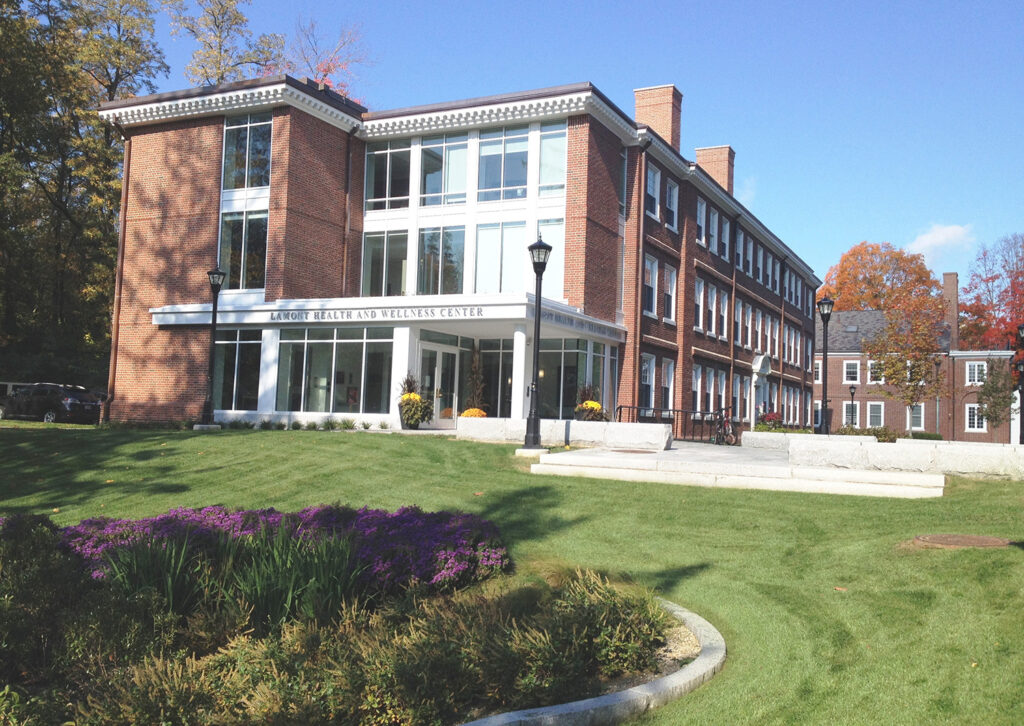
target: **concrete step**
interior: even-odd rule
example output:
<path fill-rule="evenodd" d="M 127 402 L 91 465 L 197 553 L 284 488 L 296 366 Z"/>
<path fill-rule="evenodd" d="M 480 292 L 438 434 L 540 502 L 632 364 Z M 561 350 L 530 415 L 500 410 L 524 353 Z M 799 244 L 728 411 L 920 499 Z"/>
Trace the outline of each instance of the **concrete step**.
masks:
<path fill-rule="evenodd" d="M 784 463 L 759 462 L 755 465 L 732 462 L 686 460 L 656 455 L 627 454 L 612 457 L 611 452 L 576 452 L 543 455 L 531 468 L 531 473 L 702 486 L 906 498 L 942 497 L 945 478 L 942 474 L 931 474 L 815 467 L 794 467 Z"/>

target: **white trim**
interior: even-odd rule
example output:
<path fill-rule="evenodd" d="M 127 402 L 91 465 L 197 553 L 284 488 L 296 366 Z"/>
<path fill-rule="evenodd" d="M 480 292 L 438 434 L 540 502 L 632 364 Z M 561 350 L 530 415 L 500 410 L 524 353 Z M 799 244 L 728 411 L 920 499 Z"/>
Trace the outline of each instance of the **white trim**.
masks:
<path fill-rule="evenodd" d="M 971 403 L 969 404 L 965 404 L 964 431 L 970 433 L 987 433 L 987 419 L 979 412 L 980 405 L 976 403 Z M 980 428 L 976 427 L 972 428 L 970 426 L 970 413 L 972 408 L 975 409 L 975 419 L 981 419 L 982 425 Z"/>
<path fill-rule="evenodd" d="M 866 404 L 866 423 L 868 428 L 874 427 L 871 422 L 871 415 L 872 407 L 880 407 L 880 423 L 877 425 L 881 427 L 885 425 L 885 406 L 884 402 L 876 401 L 868 401 Z"/>
<path fill-rule="evenodd" d="M 182 118 L 233 114 L 242 111 L 268 110 L 275 106 L 290 105 L 349 133 L 360 126 L 360 120 L 282 82 L 278 84 L 253 88 L 103 110 L 99 110 L 99 116 L 105 120 L 115 122 L 126 127 L 162 122 Z"/>
<path fill-rule="evenodd" d="M 919 402 L 921 403 L 906 407 L 906 429 L 912 431 L 925 431 L 927 427 L 926 420 L 926 413 L 925 402 Z M 921 427 L 916 427 L 912 426 L 912 409 L 918 406 L 921 406 Z"/>
<path fill-rule="evenodd" d="M 860 384 L 860 367 L 861 360 L 843 360 L 843 378 L 842 382 L 845 384 Z M 852 379 L 848 378 L 847 373 L 847 365 L 851 363 L 856 364 L 856 377 Z"/>

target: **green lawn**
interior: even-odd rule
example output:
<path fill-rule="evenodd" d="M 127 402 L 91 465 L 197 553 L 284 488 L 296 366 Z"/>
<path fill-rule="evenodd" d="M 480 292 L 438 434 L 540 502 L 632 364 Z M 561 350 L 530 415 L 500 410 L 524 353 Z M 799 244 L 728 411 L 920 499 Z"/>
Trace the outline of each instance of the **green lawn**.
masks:
<path fill-rule="evenodd" d="M 0 426 L 0 513 L 61 511 L 53 517 L 61 525 L 98 515 L 138 517 L 181 506 L 275 507 L 286 510 L 328 502 L 393 509 L 411 503 L 427 509 L 454 508 L 481 514 L 499 524 L 515 558 L 558 560 L 629 575 L 707 618 L 723 633 L 730 651 L 724 671 L 695 693 L 640 720 L 642 724 L 837 723 L 935 723 L 1024 724 L 1024 546 L 986 550 L 922 550 L 903 546 L 917 534 L 946 532 L 988 534 L 1024 541 L 1024 483 L 952 481 L 942 499 L 917 501 L 697 488 L 529 475 L 512 448 L 433 438 L 363 433 L 225 431 L 214 434 L 45 427 L 2 422 Z"/>

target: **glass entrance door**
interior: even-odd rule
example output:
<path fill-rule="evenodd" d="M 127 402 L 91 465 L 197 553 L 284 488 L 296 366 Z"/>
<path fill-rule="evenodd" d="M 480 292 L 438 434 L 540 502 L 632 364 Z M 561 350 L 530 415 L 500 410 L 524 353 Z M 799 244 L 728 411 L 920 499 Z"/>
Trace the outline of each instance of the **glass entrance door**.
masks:
<path fill-rule="evenodd" d="M 438 347 L 429 347 L 425 345 L 421 348 L 420 375 L 421 395 L 433 397 L 433 418 L 429 425 L 440 428 L 454 428 L 457 414 L 457 374 L 458 356 L 455 350 L 449 350 Z"/>

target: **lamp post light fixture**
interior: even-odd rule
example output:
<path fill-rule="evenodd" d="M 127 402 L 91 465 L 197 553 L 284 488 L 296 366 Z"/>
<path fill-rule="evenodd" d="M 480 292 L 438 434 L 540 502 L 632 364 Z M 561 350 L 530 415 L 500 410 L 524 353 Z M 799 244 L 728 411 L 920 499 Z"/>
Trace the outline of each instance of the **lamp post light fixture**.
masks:
<path fill-rule="evenodd" d="M 550 255 L 553 248 L 546 244 L 539 235 L 537 241 L 531 244 L 528 248 L 536 278 L 534 314 L 533 356 L 532 380 L 530 390 L 530 406 L 526 426 L 524 449 L 541 449 L 540 436 L 540 425 L 537 405 L 539 369 L 540 331 L 542 288 L 542 277 Z"/>
<path fill-rule="evenodd" d="M 214 425 L 213 404 L 213 391 L 217 313 L 219 293 L 227 274 L 219 268 L 215 267 L 207 272 L 212 295 L 212 308 L 210 328 L 208 377 L 206 398 L 200 424 L 206 426 Z"/>
<path fill-rule="evenodd" d="M 822 356 L 822 393 L 821 416 L 818 433 L 825 434 L 830 434 L 830 419 L 828 405 L 829 401 L 828 396 L 828 326 L 835 302 L 826 296 L 817 302 L 817 308 L 823 325 Z"/>
<path fill-rule="evenodd" d="M 849 388 L 851 404 L 848 425 L 853 426 L 855 422 L 855 413 L 856 411 L 854 398 L 856 393 L 856 386 L 852 384 Z"/>

